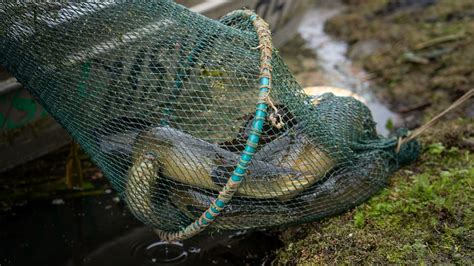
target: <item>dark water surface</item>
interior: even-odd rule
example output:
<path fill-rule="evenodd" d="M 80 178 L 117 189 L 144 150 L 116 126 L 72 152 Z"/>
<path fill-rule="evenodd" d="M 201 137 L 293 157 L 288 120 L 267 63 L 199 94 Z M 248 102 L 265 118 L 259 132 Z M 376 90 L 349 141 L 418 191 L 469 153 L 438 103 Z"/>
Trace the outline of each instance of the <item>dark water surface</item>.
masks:
<path fill-rule="evenodd" d="M 122 204 L 113 200 L 114 194 L 105 195 L 53 201 L 33 201 L 24 206 L 15 208 L 11 211 L 0 214 L 0 265 L 119 265 L 233 265 L 270 263 L 272 259 L 272 251 L 283 246 L 277 235 L 262 231 L 215 232 L 211 235 L 204 233 L 186 241 L 169 243 L 162 242 L 150 228 L 144 226 L 129 213 Z"/>

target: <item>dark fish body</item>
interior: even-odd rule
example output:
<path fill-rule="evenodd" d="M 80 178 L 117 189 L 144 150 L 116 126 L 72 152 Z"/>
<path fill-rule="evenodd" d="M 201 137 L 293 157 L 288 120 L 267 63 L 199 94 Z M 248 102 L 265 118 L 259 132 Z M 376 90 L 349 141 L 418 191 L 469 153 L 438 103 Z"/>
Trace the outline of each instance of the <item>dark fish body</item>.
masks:
<path fill-rule="evenodd" d="M 300 209 L 310 214 L 303 218 L 307 221 L 311 221 L 340 213 L 363 202 L 372 196 L 385 186 L 389 175 L 389 171 L 386 166 L 385 152 L 381 151 L 362 153 L 358 160 L 353 163 L 342 166 L 332 172 L 321 182 L 316 183 L 314 186 L 302 193 L 293 199 Z"/>
<path fill-rule="evenodd" d="M 280 225 L 303 221 L 312 221 L 340 213 L 365 201 L 385 186 L 389 173 L 385 166 L 385 154 L 381 152 L 366 152 L 358 161 L 330 172 L 325 178 L 290 200 L 284 202 L 234 197 L 215 222 L 216 227 L 226 229 L 251 228 Z M 197 219 L 215 198 L 216 194 L 205 190 L 189 189 L 176 189 L 172 189 L 173 204 L 183 213 L 191 219 Z"/>
<path fill-rule="evenodd" d="M 268 120 L 269 119 L 265 120 L 264 125 L 262 131 L 263 132 L 259 140 L 257 149 L 266 145 L 284 134 L 289 130 L 295 126 L 297 122 L 293 114 L 283 105 L 275 105 L 279 112 L 272 114 L 276 117 L 280 119 L 284 124 L 282 128 L 277 128 L 272 125 Z M 251 130 L 252 124 L 254 117 L 254 113 L 250 114 L 246 114 L 243 118 L 245 121 L 242 125 L 236 138 L 230 141 L 220 143 L 221 147 L 230 151 L 238 153 L 242 152 L 244 150 L 246 142 Z M 273 112 L 273 110 L 269 110 L 269 112 Z"/>
<path fill-rule="evenodd" d="M 156 154 L 156 162 L 161 173 L 165 176 L 173 180 L 196 187 L 218 191 L 222 190 L 222 180 L 227 180 L 233 168 L 239 161 L 239 155 L 228 151 L 210 143 L 196 138 L 172 128 L 166 127 L 156 127 L 145 132 L 141 135 L 135 145 L 141 153 L 151 152 Z M 287 167 L 277 166 L 260 160 L 251 160 L 246 176 L 237 193 L 242 196 L 263 199 L 267 198 L 288 197 L 297 194 L 313 184 L 321 176 L 313 173 L 303 173 Z"/>
<path fill-rule="evenodd" d="M 254 159 L 264 161 L 280 167 L 287 167 L 305 174 L 312 174 L 320 178 L 331 169 L 334 164 L 333 160 L 321 149 L 312 143 L 308 137 L 301 133 L 293 132 L 293 135 L 288 134 L 277 139 L 264 146 L 261 150 L 256 153 Z"/>
<path fill-rule="evenodd" d="M 269 218 L 277 224 L 283 224 L 291 222 L 294 218 L 291 209 L 280 203 L 266 200 L 259 200 L 244 198 L 234 197 L 222 212 L 220 216 L 216 219 L 215 226 L 219 228 L 232 230 L 235 229 L 242 229 L 258 227 L 263 227 L 268 224 Z M 202 213 L 206 210 L 215 199 L 216 193 L 211 193 L 207 191 L 188 188 L 186 189 L 172 189 L 173 200 L 173 204 L 177 206 L 180 211 L 185 214 L 191 219 L 196 219 L 200 217 Z"/>
<path fill-rule="evenodd" d="M 90 133 L 96 136 L 98 146 L 103 153 L 112 154 L 116 154 L 128 156 L 132 156 L 133 145 L 138 134 L 145 129 L 150 127 L 152 124 L 143 119 L 131 117 L 117 117 L 104 123 L 97 128 L 94 128 L 93 132 Z"/>
<path fill-rule="evenodd" d="M 177 230 L 182 226 L 188 224 L 192 221 L 171 203 L 169 188 L 170 185 L 159 181 L 163 181 L 159 174 L 159 169 L 156 160 L 156 153 L 140 150 L 134 152 L 133 162 L 128 173 L 128 178 L 125 185 L 124 194 L 125 200 L 131 212 L 139 219 L 147 224 L 162 225 L 164 230 Z"/>

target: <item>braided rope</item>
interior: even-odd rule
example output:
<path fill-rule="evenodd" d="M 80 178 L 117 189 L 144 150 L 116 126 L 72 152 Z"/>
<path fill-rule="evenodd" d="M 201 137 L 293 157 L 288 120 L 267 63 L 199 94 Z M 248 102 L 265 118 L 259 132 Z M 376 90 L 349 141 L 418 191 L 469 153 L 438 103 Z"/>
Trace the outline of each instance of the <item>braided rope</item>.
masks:
<path fill-rule="evenodd" d="M 259 44 L 258 48 L 261 52 L 260 60 L 259 87 L 259 92 L 255 115 L 249 137 L 248 137 L 245 148 L 240 157 L 239 163 L 236 166 L 231 176 L 217 197 L 206 211 L 195 221 L 186 227 L 179 231 L 173 232 L 154 229 L 162 240 L 170 241 L 181 240 L 191 237 L 201 232 L 215 220 L 230 201 L 242 182 L 245 176 L 247 168 L 256 150 L 267 114 L 267 110 L 269 101 L 269 92 L 271 88 L 271 62 L 273 49 L 271 35 L 268 24 L 254 12 L 249 10 L 238 10 L 230 13 L 230 15 L 236 15 L 245 17 L 251 20 L 258 36 Z"/>

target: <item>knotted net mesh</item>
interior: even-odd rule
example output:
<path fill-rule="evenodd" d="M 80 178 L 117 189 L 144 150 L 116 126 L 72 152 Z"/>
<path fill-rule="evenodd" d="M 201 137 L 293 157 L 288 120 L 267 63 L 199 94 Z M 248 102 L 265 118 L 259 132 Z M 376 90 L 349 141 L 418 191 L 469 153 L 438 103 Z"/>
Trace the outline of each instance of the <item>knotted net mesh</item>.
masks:
<path fill-rule="evenodd" d="M 204 17 L 170 1 L 148 3 L 0 3 L 0 62 L 23 84 L 75 139 L 101 169 L 136 217 L 145 223 L 163 231 L 178 232 L 201 218 L 209 207 L 214 217 L 199 221 L 214 228 L 229 229 L 259 228 L 306 222 L 342 212 L 364 201 L 383 187 L 391 173 L 417 156 L 417 143 L 412 141 L 404 145 L 396 153 L 397 137 L 385 138 L 377 135 L 371 113 L 365 105 L 351 97 L 337 97 L 330 93 L 315 97 L 304 93 L 275 49 L 271 50 L 268 71 L 271 82 L 267 87 L 269 101 L 262 103 L 262 52 L 258 29 L 254 23 L 257 18 L 248 11 L 234 12 L 217 21 Z M 216 205 L 216 200 L 229 180 L 235 176 L 239 163 L 245 169 L 234 195 L 223 202 L 227 206 Z"/>

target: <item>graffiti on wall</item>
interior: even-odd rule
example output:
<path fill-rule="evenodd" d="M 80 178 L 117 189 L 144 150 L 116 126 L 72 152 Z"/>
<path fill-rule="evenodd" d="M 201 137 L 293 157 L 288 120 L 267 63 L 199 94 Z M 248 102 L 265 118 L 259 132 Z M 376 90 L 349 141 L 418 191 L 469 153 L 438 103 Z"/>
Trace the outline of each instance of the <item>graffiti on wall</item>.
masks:
<path fill-rule="evenodd" d="M 23 89 L 20 89 L 4 95 L 0 95 L 0 129 L 14 129 L 22 127 L 36 120 L 47 116 L 47 113 L 41 106 L 38 102 L 34 100 L 33 96 Z"/>

